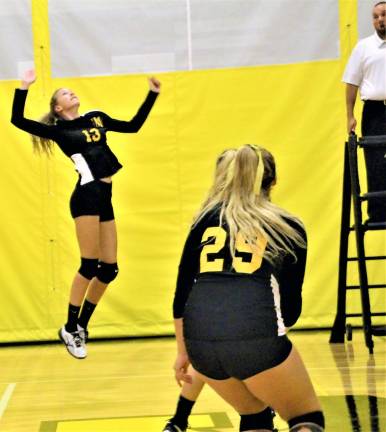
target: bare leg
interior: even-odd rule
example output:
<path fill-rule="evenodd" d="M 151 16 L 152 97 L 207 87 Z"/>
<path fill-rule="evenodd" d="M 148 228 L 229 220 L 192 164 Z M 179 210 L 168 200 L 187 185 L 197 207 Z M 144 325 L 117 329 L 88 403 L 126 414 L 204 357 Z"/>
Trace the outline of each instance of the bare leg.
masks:
<path fill-rule="evenodd" d="M 107 263 L 117 263 L 117 234 L 115 220 L 105 222 L 101 222 L 99 225 L 99 260 Z M 90 282 L 87 293 L 87 300 L 94 304 L 97 304 L 103 295 L 108 285 L 100 281 L 95 276 Z"/>
<path fill-rule="evenodd" d="M 197 372 L 196 372 L 199 378 L 209 385 L 227 402 L 236 409 L 236 410 L 240 415 L 247 414 L 253 414 L 264 410 L 268 405 L 253 394 L 242 381 L 240 381 L 234 378 L 229 378 L 225 380 L 215 380 L 207 377 Z"/>
<path fill-rule="evenodd" d="M 86 297 L 88 301 L 96 305 L 99 301 L 103 295 L 108 285 L 100 281 L 95 277 L 90 281 L 90 283 L 87 292 L 87 293 Z"/>
<path fill-rule="evenodd" d="M 243 382 L 234 378 L 230 378 L 225 380 L 215 380 L 207 377 L 197 372 L 196 372 L 199 377 L 209 385 L 227 402 L 241 415 L 239 416 L 257 415 L 268 408 L 267 404 L 252 394 Z M 250 429 L 244 432 L 271 432 L 273 429 Z"/>
<path fill-rule="evenodd" d="M 83 302 L 87 288 L 90 282 L 91 281 L 87 279 L 78 273 L 74 276 L 73 282 L 71 287 L 70 296 L 70 303 L 74 305 L 75 306 L 81 306 Z"/>
<path fill-rule="evenodd" d="M 190 365 L 188 370 L 188 374 L 192 376 L 192 382 L 191 384 L 184 382 L 181 391 L 181 395 L 187 399 L 191 401 L 196 401 L 198 397 L 202 390 L 205 383 L 204 382 L 198 375 L 194 368 Z"/>
<path fill-rule="evenodd" d="M 261 398 L 278 412 L 283 419 L 287 420 L 314 411 L 321 411 L 321 407 L 316 395 L 309 376 L 297 350 L 293 347 L 289 357 L 281 364 L 271 369 L 267 370 L 245 380 L 244 383 L 251 393 Z"/>
<path fill-rule="evenodd" d="M 88 279 L 77 272 L 75 276 L 71 287 L 68 311 L 68 316 L 66 324 L 59 330 L 59 336 L 70 354 L 79 359 L 87 357 L 87 351 L 83 342 L 86 337 L 81 337 L 78 331 L 78 324 L 80 308 L 83 302 L 89 281 Z M 99 250 L 99 216 L 80 216 L 74 219 L 75 223 L 76 231 L 81 257 L 97 261 Z M 87 269 L 86 275 L 90 272 Z"/>
<path fill-rule="evenodd" d="M 189 409 L 188 414 L 185 412 L 187 403 L 181 400 L 181 396 L 192 402 L 189 408 L 191 408 L 201 392 L 205 382 L 206 382 L 224 399 L 229 403 L 238 411 L 240 415 L 247 414 L 255 414 L 264 410 L 267 406 L 251 394 L 244 384 L 240 381 L 233 379 L 222 381 L 212 380 L 199 373 L 190 365 L 188 373 L 192 376 L 192 384 L 184 383 L 182 389 L 180 398 L 175 416 L 171 420 L 173 423 L 178 424 L 184 429 L 188 421 Z M 255 432 L 251 430 L 249 432 Z M 262 428 L 260 431 L 263 432 Z"/>
<path fill-rule="evenodd" d="M 192 378 L 192 383 L 188 383 L 184 382 L 182 386 L 181 392 L 178 399 L 175 413 L 173 417 L 169 419 L 165 427 L 164 431 L 175 430 L 177 426 L 182 431 L 186 430 L 188 425 L 188 420 L 192 409 L 204 385 L 204 383 L 197 373 L 194 368 L 190 364 L 188 371 Z"/>
<path fill-rule="evenodd" d="M 81 216 L 74 219 L 76 228 L 76 231 L 81 257 L 86 258 L 98 258 L 99 252 L 99 243 L 100 229 L 99 216 Z M 70 303 L 76 306 L 81 306 L 88 286 L 90 281 L 77 272 L 73 281 L 70 294 Z"/>

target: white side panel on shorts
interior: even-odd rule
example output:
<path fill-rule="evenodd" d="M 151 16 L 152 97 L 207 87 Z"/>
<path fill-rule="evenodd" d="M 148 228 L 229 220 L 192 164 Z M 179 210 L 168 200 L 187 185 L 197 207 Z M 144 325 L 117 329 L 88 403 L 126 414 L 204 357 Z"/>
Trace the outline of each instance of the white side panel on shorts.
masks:
<path fill-rule="evenodd" d="M 279 284 L 277 280 L 272 273 L 271 278 L 271 279 L 270 278 L 272 292 L 273 294 L 275 308 L 277 319 L 278 330 L 278 334 L 279 336 L 283 336 L 286 334 L 286 330 L 282 316 L 281 309 L 281 299 L 280 295 Z"/>
<path fill-rule="evenodd" d="M 81 180 L 80 184 L 83 185 L 92 181 L 95 180 L 92 174 L 89 166 L 83 156 L 79 153 L 71 155 L 71 158 L 73 161 L 75 165 L 76 171 L 80 174 L 81 178 Z"/>

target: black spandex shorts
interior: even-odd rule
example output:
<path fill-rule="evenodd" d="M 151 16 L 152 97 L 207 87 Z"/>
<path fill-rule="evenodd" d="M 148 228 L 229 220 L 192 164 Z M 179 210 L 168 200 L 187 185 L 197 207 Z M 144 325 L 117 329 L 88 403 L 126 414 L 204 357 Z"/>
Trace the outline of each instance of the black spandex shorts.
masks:
<path fill-rule="evenodd" d="M 112 183 L 108 183 L 100 180 L 95 180 L 80 186 L 79 180 L 71 196 L 70 203 L 70 208 L 72 217 L 75 218 L 79 216 L 92 215 L 100 215 L 100 222 L 114 220 L 114 213 L 111 200 L 112 196 Z"/>
<path fill-rule="evenodd" d="M 275 303 L 276 288 L 272 284 L 269 276 L 215 275 L 200 275 L 193 287 L 186 303 L 183 318 L 184 336 L 189 357 L 193 366 L 201 373 L 211 378 L 221 380 L 231 377 L 245 379 L 282 363 L 289 355 L 292 347 L 291 343 L 284 333 L 284 325 Z"/>
<path fill-rule="evenodd" d="M 189 358 L 193 366 L 197 371 L 210 378 L 218 380 L 223 380 L 232 377 L 242 380 L 246 379 L 280 364 L 289 356 L 292 348 L 292 342 L 285 336 L 276 337 L 274 338 L 245 340 L 221 341 L 213 341 L 185 340 L 187 350 Z"/>

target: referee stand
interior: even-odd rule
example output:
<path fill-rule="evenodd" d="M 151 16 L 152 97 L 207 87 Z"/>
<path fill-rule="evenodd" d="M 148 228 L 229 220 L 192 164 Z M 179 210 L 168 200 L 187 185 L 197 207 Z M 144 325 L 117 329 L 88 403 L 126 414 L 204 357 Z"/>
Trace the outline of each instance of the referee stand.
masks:
<path fill-rule="evenodd" d="M 369 284 L 367 274 L 367 261 L 374 260 L 386 268 L 386 255 L 366 256 L 364 240 L 366 231 L 380 231 L 380 235 L 386 236 L 382 231 L 386 231 L 386 135 L 362 137 L 358 140 L 356 134 L 351 134 L 345 146 L 344 159 L 344 169 L 341 226 L 340 241 L 338 286 L 337 311 L 330 337 L 330 343 L 343 343 L 346 332 L 347 340 L 352 339 L 352 328 L 350 324 L 346 324 L 346 318 L 355 317 L 362 317 L 365 342 L 371 355 L 373 351 L 374 345 L 372 335 L 386 335 L 386 326 L 373 327 L 371 319 L 374 316 L 386 316 L 386 312 L 372 312 L 371 308 L 369 290 L 386 288 L 386 282 L 381 284 Z M 346 295 L 348 290 L 360 290 L 362 313 L 346 313 Z M 368 189 L 367 193 L 361 194 L 358 167 L 358 148 L 363 148 L 366 164 Z M 359 285 L 347 285 L 347 266 L 349 261 L 358 261 Z M 351 232 L 355 232 L 357 255 L 352 257 L 348 257 L 348 248 L 349 236 Z M 369 218 L 363 222 L 362 207 L 362 202 L 367 202 Z M 354 225 L 350 227 L 351 201 L 353 205 Z"/>

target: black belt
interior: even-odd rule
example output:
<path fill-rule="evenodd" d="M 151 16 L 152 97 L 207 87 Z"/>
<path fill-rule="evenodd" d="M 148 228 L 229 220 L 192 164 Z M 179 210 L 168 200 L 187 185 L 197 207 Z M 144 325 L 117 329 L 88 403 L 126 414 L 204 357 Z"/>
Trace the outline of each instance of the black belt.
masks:
<path fill-rule="evenodd" d="M 364 103 L 371 104 L 381 104 L 386 105 L 386 99 L 384 100 L 365 100 Z"/>

